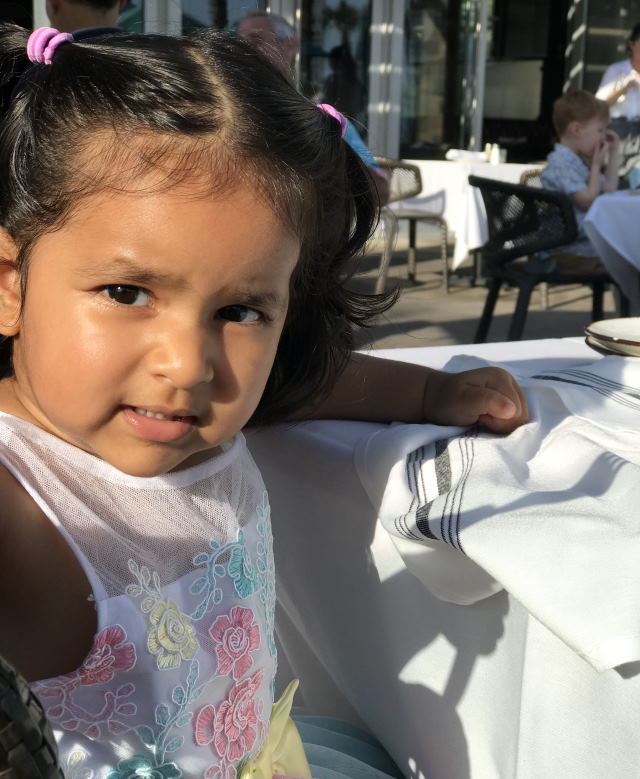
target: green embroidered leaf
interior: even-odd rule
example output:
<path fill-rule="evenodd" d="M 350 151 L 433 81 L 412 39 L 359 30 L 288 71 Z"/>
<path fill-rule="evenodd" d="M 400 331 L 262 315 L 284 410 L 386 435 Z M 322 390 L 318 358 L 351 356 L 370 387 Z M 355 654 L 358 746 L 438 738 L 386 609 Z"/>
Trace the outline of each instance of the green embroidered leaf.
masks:
<path fill-rule="evenodd" d="M 141 577 L 145 587 L 149 587 L 150 582 L 150 578 L 151 578 L 149 570 L 146 566 L 142 566 L 140 570 Z"/>
<path fill-rule="evenodd" d="M 133 597 L 137 597 L 142 594 L 142 590 L 139 585 L 131 584 L 126 587 L 125 592 L 129 595 Z"/>
<path fill-rule="evenodd" d="M 176 705 L 181 706 L 184 702 L 186 698 L 186 694 L 184 688 L 179 685 L 173 688 L 172 695 L 172 700 Z"/>
<path fill-rule="evenodd" d="M 207 562 L 209 558 L 209 555 L 205 553 L 200 553 L 193 558 L 193 562 L 194 566 L 198 566 L 203 564 Z"/>
<path fill-rule="evenodd" d="M 165 726 L 169 719 L 169 709 L 165 704 L 161 703 L 156 707 L 155 712 L 155 720 L 157 724 L 161 726 Z"/>
<path fill-rule="evenodd" d="M 181 736 L 177 736 L 172 739 L 166 744 L 165 749 L 165 753 L 173 752 L 180 748 L 184 742 L 184 738 Z"/>
<path fill-rule="evenodd" d="M 137 727 L 136 731 L 141 741 L 147 746 L 151 747 L 155 745 L 155 737 L 150 727 L 144 725 Z"/>
<path fill-rule="evenodd" d="M 195 688 L 191 693 L 190 698 L 190 702 L 191 702 L 195 700 L 200 697 L 204 688 L 204 684 L 200 686 Z"/>
<path fill-rule="evenodd" d="M 181 727 L 190 722 L 193 716 L 193 712 L 185 712 L 176 719 L 175 726 L 177 727 Z"/>
<path fill-rule="evenodd" d="M 139 571 L 137 563 L 132 559 L 128 559 L 128 567 L 132 574 L 137 577 Z"/>
<path fill-rule="evenodd" d="M 161 585 L 160 580 L 158 574 L 154 570 L 153 575 L 153 580 L 154 586 L 159 592 L 161 589 Z"/>
<path fill-rule="evenodd" d="M 187 679 L 187 689 L 192 689 L 198 677 L 199 673 L 199 666 L 198 661 L 194 659 L 191 663 Z"/>
<path fill-rule="evenodd" d="M 206 577 L 202 577 L 193 583 L 190 588 L 190 592 L 193 594 L 198 594 L 203 590 L 207 583 Z"/>
<path fill-rule="evenodd" d="M 201 619 L 205 612 L 207 607 L 208 600 L 205 598 L 199 605 L 195 612 L 191 616 L 194 621 Z"/>

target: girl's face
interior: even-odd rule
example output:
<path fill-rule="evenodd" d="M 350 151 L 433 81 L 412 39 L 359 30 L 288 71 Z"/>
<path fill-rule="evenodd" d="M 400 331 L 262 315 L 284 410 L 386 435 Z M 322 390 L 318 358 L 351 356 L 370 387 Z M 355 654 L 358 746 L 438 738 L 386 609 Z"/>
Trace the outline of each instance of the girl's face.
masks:
<path fill-rule="evenodd" d="M 136 194 L 110 192 L 91 196 L 60 230 L 40 237 L 32 252 L 20 321 L 13 333 L 14 377 L 0 382 L 0 408 L 23 418 L 134 476 L 151 476 L 196 463 L 242 428 L 255 410 L 268 379 L 287 312 L 290 279 L 299 255 L 300 243 L 249 187 L 242 185 L 215 198 L 189 197 L 186 191 Z"/>

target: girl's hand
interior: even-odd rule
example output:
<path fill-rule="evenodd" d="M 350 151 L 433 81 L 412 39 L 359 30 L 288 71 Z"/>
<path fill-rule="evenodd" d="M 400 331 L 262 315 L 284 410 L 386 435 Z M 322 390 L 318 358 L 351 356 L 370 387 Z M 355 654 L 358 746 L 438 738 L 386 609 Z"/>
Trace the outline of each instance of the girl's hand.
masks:
<path fill-rule="evenodd" d="M 424 417 L 431 423 L 442 425 L 469 425 L 479 422 L 493 432 L 508 433 L 528 421 L 528 410 L 526 400 L 519 386 L 511 374 L 504 370 L 496 367 L 487 367 L 456 373 L 434 372 L 427 385 L 424 397 Z"/>

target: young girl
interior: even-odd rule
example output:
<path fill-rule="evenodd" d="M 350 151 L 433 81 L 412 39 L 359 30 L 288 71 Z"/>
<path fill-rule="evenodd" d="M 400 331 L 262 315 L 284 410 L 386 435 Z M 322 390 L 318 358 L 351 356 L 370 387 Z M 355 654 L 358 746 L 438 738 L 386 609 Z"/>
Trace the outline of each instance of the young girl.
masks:
<path fill-rule="evenodd" d="M 341 138 L 341 122 L 298 95 L 289 82 L 242 42 L 224 34 L 206 33 L 190 39 L 125 34 L 77 42 L 55 31 L 0 28 L 3 121 L 0 138 L 0 332 L 5 338 L 5 371 L 0 390 L 0 651 L 30 682 L 55 730 L 66 775 L 114 779 L 137 776 L 226 778 L 310 773 L 287 720 L 287 703 L 271 706 L 275 671 L 273 563 L 267 495 L 240 431 L 245 426 L 299 417 L 331 388 L 349 355 L 351 325 L 364 323 L 387 302 L 348 292 L 340 282 L 371 231 L 376 215 L 365 168 Z M 527 414 L 519 390 L 507 373 L 492 369 L 454 376 L 396 364 L 393 377 L 403 389 L 394 406 L 388 403 L 389 367 L 353 359 L 325 407 L 335 414 L 460 423 L 480 420 L 499 431 L 516 427 Z"/>

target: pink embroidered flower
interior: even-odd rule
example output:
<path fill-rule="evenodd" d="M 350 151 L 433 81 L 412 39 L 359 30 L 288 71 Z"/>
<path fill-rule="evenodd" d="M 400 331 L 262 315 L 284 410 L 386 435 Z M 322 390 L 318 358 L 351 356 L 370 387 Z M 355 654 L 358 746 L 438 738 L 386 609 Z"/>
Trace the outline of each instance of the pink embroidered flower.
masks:
<path fill-rule="evenodd" d="M 244 675 L 253 664 L 253 660 L 249 653 L 258 649 L 260 642 L 260 633 L 258 625 L 254 621 L 254 615 L 250 609 L 241 607 L 233 607 L 228 615 L 222 615 L 217 618 L 209 630 L 210 635 L 217 642 L 216 651 L 218 662 L 217 672 L 224 675 L 232 673 L 233 679 L 237 681 Z"/>
<path fill-rule="evenodd" d="M 204 779 L 236 779 L 237 775 L 236 769 L 233 765 L 224 763 L 218 766 L 211 766 L 207 768 L 204 774 Z"/>
<path fill-rule="evenodd" d="M 263 673 L 261 669 L 232 688 L 227 699 L 219 705 L 215 717 L 215 728 L 214 743 L 215 749 L 220 757 L 225 757 L 229 761 L 237 760 L 246 756 L 255 742 L 256 736 L 255 726 L 257 721 L 254 696 L 262 680 Z"/>
<path fill-rule="evenodd" d="M 129 671 L 136 664 L 136 651 L 133 643 L 125 643 L 127 638 L 125 630 L 117 624 L 103 629 L 96 637 L 92 648 L 79 671 L 82 684 L 95 684 L 107 682 L 113 679 L 117 671 Z"/>
<path fill-rule="evenodd" d="M 198 713 L 195 719 L 194 726 L 194 737 L 195 743 L 199 746 L 206 746 L 212 742 L 215 734 L 215 707 L 209 704 L 203 707 Z"/>

